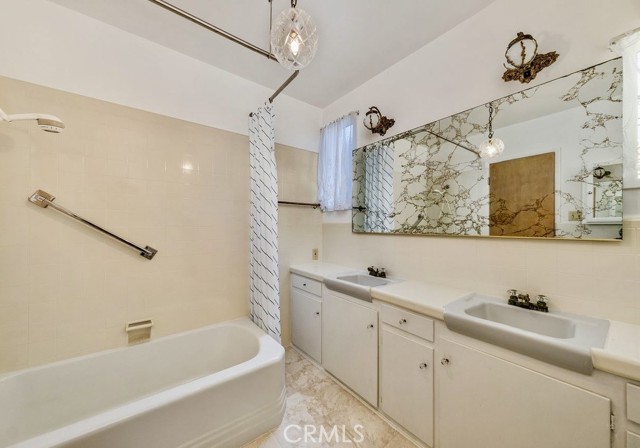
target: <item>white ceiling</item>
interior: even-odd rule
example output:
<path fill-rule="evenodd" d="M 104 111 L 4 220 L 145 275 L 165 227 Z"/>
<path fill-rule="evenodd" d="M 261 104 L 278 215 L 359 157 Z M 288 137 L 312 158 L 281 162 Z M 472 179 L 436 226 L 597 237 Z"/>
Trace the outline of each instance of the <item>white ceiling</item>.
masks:
<path fill-rule="evenodd" d="M 298 0 L 298 7 L 310 13 L 317 25 L 319 34 L 319 48 L 315 59 L 286 90 L 286 94 L 312 105 L 323 108 L 353 89 L 475 14 L 495 0 L 457 0 L 453 2 L 437 0 Z M 278 64 L 169 12 L 147 0 L 49 0 L 97 19 L 275 90 L 291 74 Z M 173 4 L 264 49 L 269 49 L 269 0 L 168 0 Z M 274 18 L 291 4 L 289 0 L 273 0 Z"/>

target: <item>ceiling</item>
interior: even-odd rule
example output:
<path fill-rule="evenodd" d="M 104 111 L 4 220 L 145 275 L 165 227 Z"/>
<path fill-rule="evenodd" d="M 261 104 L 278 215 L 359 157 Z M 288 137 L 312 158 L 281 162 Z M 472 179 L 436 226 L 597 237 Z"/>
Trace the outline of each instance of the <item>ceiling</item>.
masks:
<path fill-rule="evenodd" d="M 298 0 L 298 7 L 310 13 L 317 25 L 319 36 L 319 48 L 315 59 L 286 90 L 287 95 L 321 108 L 329 104 L 475 14 L 495 0 L 456 0 L 455 4 L 439 0 Z M 147 0 L 49 0 L 58 4 L 117 27 L 262 85 L 275 89 L 291 74 L 278 64 L 169 12 Z M 227 31 L 264 49 L 269 50 L 269 0 L 168 0 L 173 4 Z M 275 17 L 290 5 L 289 0 L 273 0 L 273 13 Z"/>

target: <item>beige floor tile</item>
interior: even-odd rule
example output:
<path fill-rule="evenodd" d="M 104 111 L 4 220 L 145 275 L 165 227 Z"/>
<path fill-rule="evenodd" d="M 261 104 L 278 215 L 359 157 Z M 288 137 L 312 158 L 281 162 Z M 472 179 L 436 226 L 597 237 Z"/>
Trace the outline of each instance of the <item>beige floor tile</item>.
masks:
<path fill-rule="evenodd" d="M 399 433 L 353 396 L 342 388 L 328 375 L 293 349 L 288 349 L 286 353 L 286 366 L 285 373 L 287 389 L 287 409 L 281 425 L 275 430 L 260 437 L 243 448 L 338 448 L 342 447 L 361 448 L 415 448 L 414 444 Z M 307 426 L 307 438 L 303 437 Z"/>

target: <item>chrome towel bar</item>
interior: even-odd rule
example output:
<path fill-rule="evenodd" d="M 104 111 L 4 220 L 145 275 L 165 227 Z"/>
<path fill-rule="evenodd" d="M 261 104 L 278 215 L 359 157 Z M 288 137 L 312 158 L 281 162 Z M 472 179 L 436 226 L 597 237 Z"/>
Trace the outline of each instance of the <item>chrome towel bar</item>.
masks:
<path fill-rule="evenodd" d="M 53 202 L 55 198 L 54 196 L 42 190 L 38 190 L 28 198 L 30 202 L 40 207 L 45 208 L 49 206 L 58 211 L 104 234 L 124 244 L 137 251 L 145 258 L 151 260 L 157 252 L 157 250 L 147 246 L 143 248 L 85 219 L 65 208 Z"/>

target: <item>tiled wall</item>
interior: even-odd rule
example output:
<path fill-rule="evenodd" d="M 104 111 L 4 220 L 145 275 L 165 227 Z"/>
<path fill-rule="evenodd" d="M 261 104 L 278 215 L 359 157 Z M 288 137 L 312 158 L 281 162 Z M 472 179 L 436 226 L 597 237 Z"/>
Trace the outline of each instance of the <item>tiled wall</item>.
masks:
<path fill-rule="evenodd" d="M 0 78 L 0 105 L 7 113 L 40 112 L 61 116 L 68 128 L 59 136 L 43 132 L 33 123 L 0 124 L 0 372 L 16 369 L 126 344 L 125 322 L 149 317 L 154 320 L 153 337 L 248 315 L 248 137 L 5 78 Z M 151 261 L 58 213 L 29 204 L 26 199 L 38 188 L 57 196 L 56 202 L 137 243 L 159 249 L 158 255 Z M 310 176 L 315 176 L 315 154 L 279 147 L 279 161 L 290 170 L 302 161 L 302 170 L 281 177 L 283 194 L 309 196 L 293 182 L 298 172 L 306 185 Z M 295 228 L 287 222 L 299 222 L 308 227 L 307 211 L 284 210 L 280 220 L 285 228 Z M 299 231 L 292 231 L 291 237 L 283 236 L 282 258 L 297 258 L 287 252 L 287 241 L 305 240 Z M 296 154 L 310 155 L 303 162 Z M 316 223 L 315 233 L 320 236 L 320 224 Z"/>
<path fill-rule="evenodd" d="M 281 316 L 282 324 L 282 343 L 286 346 L 290 344 L 291 337 L 290 312 L 290 280 L 289 265 L 312 261 L 312 251 L 315 247 L 321 251 L 322 247 L 322 214 L 320 210 L 308 207 L 290 206 L 279 206 L 279 245 Z M 279 196 L 281 200 L 313 203 L 317 203 L 317 154 L 283 146 L 276 149 L 279 183 Z"/>
<path fill-rule="evenodd" d="M 624 242 L 591 242 L 442 237 L 428 237 L 351 234 L 351 224 L 323 224 L 323 261 L 361 268 L 372 265 L 386 267 L 391 276 L 421 281 L 438 283 L 505 298 L 507 289 L 514 288 L 524 290 L 532 294 L 544 294 L 550 297 L 552 309 L 598 316 L 610 319 L 640 324 L 640 220 L 624 222 Z"/>

